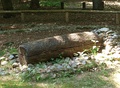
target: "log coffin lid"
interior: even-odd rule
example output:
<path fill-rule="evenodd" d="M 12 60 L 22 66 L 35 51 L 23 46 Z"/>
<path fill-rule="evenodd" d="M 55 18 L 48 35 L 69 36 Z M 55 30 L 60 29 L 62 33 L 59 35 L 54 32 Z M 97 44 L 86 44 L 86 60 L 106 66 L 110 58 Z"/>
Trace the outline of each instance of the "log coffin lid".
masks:
<path fill-rule="evenodd" d="M 48 37 L 50 38 L 41 39 L 36 41 L 23 44 L 19 46 L 19 47 L 23 49 L 28 53 L 25 55 L 30 56 L 36 55 L 38 54 L 49 51 L 49 50 L 54 51 L 61 48 L 62 49 L 72 47 L 76 47 L 81 45 L 82 42 L 84 45 L 84 42 L 90 41 L 94 39 L 94 40 L 98 40 L 96 36 L 93 32 L 83 32 L 81 33 L 73 33 L 65 35 L 58 36 Z"/>

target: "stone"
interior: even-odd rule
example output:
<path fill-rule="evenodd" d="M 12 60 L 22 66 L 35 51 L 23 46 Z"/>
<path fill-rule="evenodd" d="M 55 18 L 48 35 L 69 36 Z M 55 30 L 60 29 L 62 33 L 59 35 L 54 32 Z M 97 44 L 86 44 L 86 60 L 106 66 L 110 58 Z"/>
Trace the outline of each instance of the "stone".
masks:
<path fill-rule="evenodd" d="M 56 71 L 57 69 L 54 65 L 50 67 L 51 72 L 52 71 Z"/>
<path fill-rule="evenodd" d="M 13 59 L 8 62 L 11 64 L 12 64 L 16 62 L 16 59 Z"/>
<path fill-rule="evenodd" d="M 77 63 L 73 61 L 72 62 L 70 66 L 73 68 L 76 68 L 77 67 Z"/>
<path fill-rule="evenodd" d="M 43 69 L 39 68 L 40 73 L 43 73 L 48 72 L 46 71 L 51 68 L 48 67 L 47 69 Z"/>
<path fill-rule="evenodd" d="M 84 60 L 80 63 L 83 65 L 87 64 L 86 63 L 86 60 Z"/>
<path fill-rule="evenodd" d="M 14 59 L 14 55 L 11 54 L 8 58 L 8 60 L 10 60 Z"/>
<path fill-rule="evenodd" d="M 7 61 L 1 61 L 1 65 L 3 66 L 7 64 L 9 62 Z"/>
<path fill-rule="evenodd" d="M 22 65 L 24 66 L 19 65 L 20 70 L 24 72 L 25 71 L 27 70 L 28 66 L 26 65 Z"/>
<path fill-rule="evenodd" d="M 116 39 L 120 38 L 120 36 L 116 34 L 112 36 L 112 39 Z"/>
<path fill-rule="evenodd" d="M 4 68 L 0 68 L 0 72 L 4 71 L 5 69 Z"/>
<path fill-rule="evenodd" d="M 18 57 L 17 59 L 16 57 L 16 62 L 20 62 Z"/>
<path fill-rule="evenodd" d="M 9 75 L 9 72 L 5 71 L 1 71 L 3 72 L 0 72 L 0 76 L 4 76 Z"/>
<path fill-rule="evenodd" d="M 28 66 L 27 71 L 31 71 L 33 69 L 29 67 Z"/>
<path fill-rule="evenodd" d="M 102 61 L 103 62 L 105 60 L 104 55 L 105 54 L 99 53 L 94 57 L 96 62 L 98 62 Z"/>
<path fill-rule="evenodd" d="M 32 64 L 28 64 L 28 68 L 29 67 L 31 68 L 35 66 Z"/>
<path fill-rule="evenodd" d="M 105 37 L 105 33 L 101 33 L 97 36 L 103 37 L 101 38 Z"/>
<path fill-rule="evenodd" d="M 85 60 L 89 60 L 90 58 L 88 55 L 84 57 Z"/>
<path fill-rule="evenodd" d="M 106 32 L 107 36 L 108 34 L 112 34 L 115 33 L 111 30 L 110 30 Z"/>
<path fill-rule="evenodd" d="M 0 56 L 0 61 L 3 60 L 5 60 L 6 57 L 2 56 L 1 58 Z"/>
<path fill-rule="evenodd" d="M 60 71 L 64 69 L 62 65 L 57 64 L 56 67 L 58 71 Z"/>
<path fill-rule="evenodd" d="M 112 64 L 112 62 L 110 61 L 105 61 L 104 63 L 108 66 L 106 67 L 110 67 Z"/>
<path fill-rule="evenodd" d="M 68 65 L 67 63 L 63 63 L 62 66 L 64 70 L 68 70 L 66 69 Z"/>
<path fill-rule="evenodd" d="M 100 32 L 105 32 L 109 31 L 109 28 L 102 28 L 97 30 Z"/>
<path fill-rule="evenodd" d="M 13 74 L 14 71 L 14 74 L 20 73 L 21 72 L 20 69 L 16 68 L 13 68 L 11 73 L 10 71 L 10 74 Z"/>
<path fill-rule="evenodd" d="M 68 66 L 66 67 L 68 70 L 71 69 L 70 65 L 66 65 Z"/>
<path fill-rule="evenodd" d="M 114 46 L 107 45 L 105 48 L 106 52 L 105 50 L 106 54 L 109 54 L 113 47 Z"/>
<path fill-rule="evenodd" d="M 116 60 L 120 60 L 120 54 L 115 53 L 115 54 L 112 55 L 112 59 L 113 58 Z"/>
<path fill-rule="evenodd" d="M 42 74 L 39 76 L 43 79 L 47 78 L 49 75 L 47 74 Z"/>
<path fill-rule="evenodd" d="M 49 73 L 52 71 L 49 69 L 47 69 L 46 72 Z"/>
<path fill-rule="evenodd" d="M 103 36 L 107 39 L 104 40 L 106 44 L 104 48 L 103 48 L 101 53 L 97 53 L 97 55 L 91 55 L 90 53 L 86 52 L 77 52 L 76 56 L 74 57 L 67 57 L 63 59 L 60 62 L 56 63 L 51 62 L 47 62 L 43 64 L 45 66 L 41 67 L 40 66 L 39 64 L 35 65 L 31 64 L 21 66 L 19 62 L 18 64 L 16 61 L 16 59 L 9 59 L 9 63 L 13 63 L 11 64 L 13 68 L 7 71 L 5 70 L 7 69 L 1 68 L 0 69 L 0 75 L 6 75 L 10 73 L 11 74 L 15 73 L 15 74 L 19 73 L 18 74 L 22 72 L 30 71 L 34 71 L 35 73 L 40 74 L 41 78 L 46 78 L 47 76 L 51 76 L 52 78 L 61 77 L 57 75 L 60 74 L 57 72 L 62 71 L 60 72 L 64 71 L 68 71 L 70 70 L 74 71 L 78 68 L 87 64 L 91 64 L 92 63 L 91 58 L 93 61 L 94 59 L 97 64 L 106 63 L 106 65 L 111 67 L 113 63 L 114 64 L 118 64 L 118 63 L 120 59 L 120 40 L 118 43 L 117 35 L 114 35 L 117 33 L 112 33 L 114 32 L 110 30 L 108 31 L 106 32 L 108 33 L 103 33 L 107 31 L 105 31 L 101 30 L 103 31 L 99 31 L 99 35 L 102 36 Z M 10 54 L 8 55 L 6 55 L 2 57 L 0 57 L 1 62 L 5 62 L 3 61 L 7 59 L 5 58 L 11 55 Z M 115 43 L 117 42 L 117 46 L 116 43 L 114 46 L 114 42 Z M 109 35 L 110 33 L 110 37 Z M 8 64 L 8 61 L 7 62 Z M 33 77 L 34 79 L 34 76 Z"/>
<path fill-rule="evenodd" d="M 19 67 L 19 63 L 13 63 L 12 66 L 14 68 Z"/>
<path fill-rule="evenodd" d="M 51 73 L 51 77 L 54 78 L 58 77 L 57 76 L 56 74 Z"/>
<path fill-rule="evenodd" d="M 70 57 L 66 57 L 65 59 L 65 63 L 67 63 L 72 59 Z"/>

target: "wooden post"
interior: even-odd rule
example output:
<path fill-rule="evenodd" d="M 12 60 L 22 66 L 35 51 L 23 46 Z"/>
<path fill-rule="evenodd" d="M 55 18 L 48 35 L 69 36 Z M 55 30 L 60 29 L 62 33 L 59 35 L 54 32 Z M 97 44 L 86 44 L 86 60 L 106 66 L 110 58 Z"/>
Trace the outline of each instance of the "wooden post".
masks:
<path fill-rule="evenodd" d="M 61 9 L 64 9 L 64 2 L 61 2 Z"/>
<path fill-rule="evenodd" d="M 69 22 L 69 13 L 67 11 L 65 14 L 65 21 L 68 22 Z"/>
<path fill-rule="evenodd" d="M 24 22 L 24 13 L 21 13 L 21 21 Z"/>
<path fill-rule="evenodd" d="M 84 1 L 82 4 L 82 9 L 85 10 L 86 8 L 86 3 Z"/>
<path fill-rule="evenodd" d="M 92 0 L 93 4 L 93 10 L 103 10 L 104 8 L 104 2 L 101 0 Z"/>
<path fill-rule="evenodd" d="M 120 14 L 116 13 L 116 24 L 119 24 L 119 15 Z"/>

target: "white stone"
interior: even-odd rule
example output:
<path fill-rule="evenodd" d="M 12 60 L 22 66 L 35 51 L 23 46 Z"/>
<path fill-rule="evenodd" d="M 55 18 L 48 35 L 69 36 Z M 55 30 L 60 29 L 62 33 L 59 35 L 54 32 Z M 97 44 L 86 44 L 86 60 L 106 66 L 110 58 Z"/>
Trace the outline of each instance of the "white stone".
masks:
<path fill-rule="evenodd" d="M 105 61 L 104 63 L 109 67 L 113 64 L 112 63 L 111 61 Z"/>
<path fill-rule="evenodd" d="M 47 74 L 48 73 L 52 71 L 49 69 L 46 70 Z"/>
<path fill-rule="evenodd" d="M 0 75 L 3 76 L 10 74 L 6 71 L 2 71 L 1 73 L 0 71 Z"/>
<path fill-rule="evenodd" d="M 106 36 L 105 33 L 100 33 L 98 36 L 102 38 Z"/>
<path fill-rule="evenodd" d="M 96 62 L 101 62 L 105 61 L 106 58 L 103 57 L 105 57 L 104 54 L 98 53 L 100 54 L 98 54 L 94 57 Z"/>
<path fill-rule="evenodd" d="M 98 31 L 103 32 L 105 32 L 109 31 L 109 28 L 100 28 L 102 29 L 98 29 Z"/>
<path fill-rule="evenodd" d="M 71 66 L 72 68 L 76 68 L 77 66 L 77 64 L 72 64 Z"/>
<path fill-rule="evenodd" d="M 72 68 L 68 65 L 67 64 L 67 69 L 71 69 Z"/>
<path fill-rule="evenodd" d="M 50 67 L 51 72 L 52 71 L 56 71 L 56 65 L 55 67 L 54 65 Z"/>
<path fill-rule="evenodd" d="M 28 64 L 28 68 L 29 67 L 31 68 L 35 66 L 32 64 Z"/>
<path fill-rule="evenodd" d="M 66 57 L 65 60 L 66 64 L 67 63 L 71 60 L 70 57 Z"/>
<path fill-rule="evenodd" d="M 84 59 L 87 60 L 89 59 L 89 56 L 85 56 Z"/>
<path fill-rule="evenodd" d="M 74 62 L 72 59 L 69 63 L 69 65 L 72 65 Z"/>
<path fill-rule="evenodd" d="M 115 53 L 115 54 L 112 55 L 112 57 L 118 60 L 120 60 L 120 54 Z"/>
<path fill-rule="evenodd" d="M 1 64 L 3 66 L 7 64 L 8 62 L 6 61 L 2 61 Z"/>
<path fill-rule="evenodd" d="M 4 71 L 5 69 L 4 68 L 0 68 L 0 72 Z"/>
<path fill-rule="evenodd" d="M 11 64 L 16 63 L 16 59 L 13 59 L 9 61 L 10 63 Z"/>
<path fill-rule="evenodd" d="M 107 34 L 111 34 L 115 33 L 111 30 L 110 30 L 105 33 Z"/>
<path fill-rule="evenodd" d="M 7 57 L 2 56 L 1 58 L 0 56 L 0 60 L 3 60 Z"/>
<path fill-rule="evenodd" d="M 63 66 L 59 64 L 56 64 L 55 66 L 57 71 L 63 70 Z"/>
<path fill-rule="evenodd" d="M 87 64 L 86 63 L 86 60 L 84 60 L 80 63 L 83 65 Z"/>
<path fill-rule="evenodd" d="M 82 60 L 80 61 L 75 61 L 75 63 L 76 65 L 80 65 Z"/>
<path fill-rule="evenodd" d="M 19 63 L 16 63 L 16 62 L 12 64 L 13 69 L 14 68 L 19 67 Z"/>
<path fill-rule="evenodd" d="M 26 69 L 29 71 L 33 70 L 29 67 Z"/>
<path fill-rule="evenodd" d="M 14 55 L 10 55 L 8 58 L 8 60 L 12 60 L 14 57 Z"/>
<path fill-rule="evenodd" d="M 48 77 L 48 74 L 40 74 L 40 76 L 43 80 L 44 79 Z"/>
<path fill-rule="evenodd" d="M 105 48 L 106 51 L 104 52 L 107 54 L 109 54 L 113 47 L 114 46 L 107 45 Z"/>
<path fill-rule="evenodd" d="M 52 78 L 56 78 L 58 76 L 55 74 L 51 74 Z"/>
<path fill-rule="evenodd" d="M 115 35 L 112 36 L 112 40 L 113 39 L 119 38 L 119 36 L 115 34 Z"/>
<path fill-rule="evenodd" d="M 22 71 L 26 71 L 28 67 L 27 65 L 22 65 L 24 66 L 19 65 L 20 70 Z"/>

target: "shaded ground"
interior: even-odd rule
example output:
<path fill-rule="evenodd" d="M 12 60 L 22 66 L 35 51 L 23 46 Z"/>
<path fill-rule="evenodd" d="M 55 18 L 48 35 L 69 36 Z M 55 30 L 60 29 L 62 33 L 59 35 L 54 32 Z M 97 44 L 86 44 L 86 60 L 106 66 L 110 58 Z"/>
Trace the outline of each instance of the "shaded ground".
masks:
<path fill-rule="evenodd" d="M 52 36 L 57 35 L 65 34 L 74 32 L 87 31 L 91 30 L 95 27 L 91 28 L 88 27 L 92 25 L 94 25 L 94 26 L 98 25 L 102 25 L 102 27 L 108 27 L 112 25 L 115 27 L 116 27 L 116 19 L 115 14 L 104 14 L 82 13 L 70 13 L 69 16 L 69 23 L 66 23 L 65 20 L 65 13 L 42 13 L 32 14 L 27 13 L 29 14 L 25 14 L 25 21 L 23 22 L 21 22 L 21 19 L 20 14 L 16 14 L 15 17 L 10 18 L 6 19 L 4 19 L 2 13 L 0 16 L 0 48 L 3 47 L 10 46 L 8 45 L 13 45 L 17 47 L 21 44 L 25 42 L 31 41 L 43 38 Z M 87 3 L 87 8 L 91 7 L 92 4 L 91 3 Z M 70 9 L 78 9 L 73 7 L 72 8 L 71 4 L 69 3 L 70 5 L 68 5 Z M 84 28 L 83 26 L 88 26 Z M 14 31 L 19 30 L 16 32 Z M 72 4 L 74 4 L 73 1 Z M 114 1 L 113 5 L 115 3 Z M 106 4 L 105 7 L 106 9 Z M 112 10 L 111 8 L 110 10 Z"/>
<path fill-rule="evenodd" d="M 0 48 L 6 47 L 12 45 L 18 47 L 19 45 L 23 43 L 32 41 L 44 38 L 53 36 L 58 35 L 66 34 L 76 32 L 86 31 L 90 31 L 92 29 L 88 28 L 82 28 L 81 26 L 75 25 L 64 25 L 48 24 L 44 24 L 40 25 L 40 24 L 19 25 L 18 24 L 16 25 L 4 25 L 4 26 L 2 25 L 0 32 L 1 33 L 0 36 Z"/>

